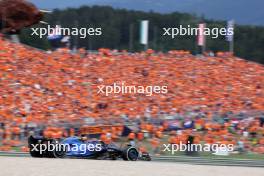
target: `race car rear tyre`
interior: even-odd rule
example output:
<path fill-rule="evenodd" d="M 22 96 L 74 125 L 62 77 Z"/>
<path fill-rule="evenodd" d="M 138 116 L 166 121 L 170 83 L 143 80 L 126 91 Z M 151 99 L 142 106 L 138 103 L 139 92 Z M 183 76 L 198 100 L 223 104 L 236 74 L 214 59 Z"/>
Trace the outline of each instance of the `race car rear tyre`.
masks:
<path fill-rule="evenodd" d="M 127 161 L 137 161 L 139 157 L 139 153 L 137 149 L 133 147 L 130 147 L 126 148 L 123 152 L 123 159 Z"/>
<path fill-rule="evenodd" d="M 36 139 L 32 136 L 31 135 L 28 139 L 29 152 L 32 158 L 33 157 L 39 158 L 43 157 L 43 153 L 42 155 L 39 151 L 39 147 L 36 146 L 40 145 L 38 143 L 38 139 Z"/>
<path fill-rule="evenodd" d="M 52 143 L 56 146 L 58 146 L 53 150 L 53 154 L 55 158 L 65 158 L 66 156 L 67 151 L 66 147 L 58 142 L 59 141 L 54 140 Z"/>
<path fill-rule="evenodd" d="M 44 156 L 38 152 L 34 151 L 30 151 L 30 153 L 31 157 L 38 158 L 40 158 Z"/>

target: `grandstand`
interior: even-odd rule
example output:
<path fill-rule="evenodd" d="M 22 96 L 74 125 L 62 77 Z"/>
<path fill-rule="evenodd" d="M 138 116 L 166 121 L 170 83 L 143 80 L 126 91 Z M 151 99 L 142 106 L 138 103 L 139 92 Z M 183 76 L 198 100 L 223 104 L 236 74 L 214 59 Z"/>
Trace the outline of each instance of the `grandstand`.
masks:
<path fill-rule="evenodd" d="M 42 133 L 49 136 L 58 138 L 71 135 L 77 135 L 78 129 L 86 125 L 87 120 L 92 120 L 93 124 L 102 125 L 133 123 L 137 124 L 137 130 L 132 131 L 128 138 L 140 141 L 147 137 L 153 148 L 159 147 L 159 142 L 165 139 L 172 143 L 178 143 L 186 140 L 188 135 L 195 135 L 197 143 L 204 141 L 210 143 L 218 142 L 235 144 L 239 141 L 243 141 L 246 149 L 256 153 L 264 153 L 264 142 L 263 138 L 264 132 L 263 121 L 264 103 L 264 66 L 256 63 L 251 62 L 220 52 L 216 57 L 208 56 L 195 56 L 186 51 L 171 51 L 167 53 L 162 53 L 151 50 L 138 53 L 129 53 L 125 51 L 117 52 L 106 49 L 101 49 L 96 53 L 88 53 L 81 48 L 77 53 L 72 53 L 67 49 L 62 49 L 49 53 L 11 42 L 0 36 L 0 140 L 2 144 L 1 150 L 11 150 L 13 146 L 19 146 L 23 152 L 27 150 L 24 143 L 26 136 L 33 133 L 38 134 Z M 129 85 L 139 85 L 146 86 L 151 85 L 168 86 L 168 94 L 155 94 L 151 97 L 140 94 L 114 94 L 107 96 L 97 93 L 99 85 L 111 85 L 116 82 L 125 82 Z M 121 133 L 120 128 L 112 128 L 102 132 L 101 139 L 106 140 L 117 140 Z M 174 117 L 183 133 L 179 135 L 169 129 L 170 121 L 165 119 L 170 116 Z M 188 128 L 183 125 L 190 120 L 194 125 Z M 143 137 L 141 133 L 149 133 Z"/>

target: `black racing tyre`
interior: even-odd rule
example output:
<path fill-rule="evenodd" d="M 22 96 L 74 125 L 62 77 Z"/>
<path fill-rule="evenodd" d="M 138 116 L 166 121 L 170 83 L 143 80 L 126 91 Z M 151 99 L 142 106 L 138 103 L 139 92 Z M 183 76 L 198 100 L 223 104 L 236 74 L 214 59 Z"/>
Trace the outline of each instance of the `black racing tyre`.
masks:
<path fill-rule="evenodd" d="M 51 143 L 53 144 L 57 147 L 53 150 L 53 156 L 56 158 L 65 158 L 66 156 L 67 150 L 66 145 L 64 145 L 55 140 Z"/>
<path fill-rule="evenodd" d="M 31 135 L 28 139 L 28 142 L 29 152 L 32 157 L 40 158 L 43 157 L 43 154 L 40 153 L 39 148 L 39 143 L 38 139 L 36 139 L 32 136 Z"/>
<path fill-rule="evenodd" d="M 41 155 L 40 152 L 32 151 L 30 149 L 30 153 L 31 157 L 38 158 L 39 158 L 43 157 L 42 153 Z"/>
<path fill-rule="evenodd" d="M 123 152 L 123 159 L 127 161 L 137 161 L 139 157 L 139 153 L 137 149 L 134 147 L 130 147 L 126 148 Z"/>

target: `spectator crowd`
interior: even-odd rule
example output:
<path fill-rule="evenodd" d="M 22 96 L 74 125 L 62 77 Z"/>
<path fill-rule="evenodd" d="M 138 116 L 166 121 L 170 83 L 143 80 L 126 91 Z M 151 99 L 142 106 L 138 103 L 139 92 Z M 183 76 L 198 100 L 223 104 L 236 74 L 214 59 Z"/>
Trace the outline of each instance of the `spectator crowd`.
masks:
<path fill-rule="evenodd" d="M 186 51 L 172 51 L 165 53 L 149 50 L 145 52 L 131 53 L 124 51 L 119 52 L 106 49 L 101 49 L 94 53 L 88 52 L 80 48 L 76 54 L 67 49 L 60 49 L 49 53 L 19 44 L 12 43 L 0 37 L 0 150 L 11 150 L 12 146 L 19 146 L 23 152 L 27 150 L 24 143 L 27 136 L 31 134 L 40 134 L 52 137 L 59 138 L 78 134 L 78 129 L 85 125 L 133 124 L 136 128 L 128 135 L 129 141 L 142 141 L 147 140 L 153 148 L 157 148 L 164 139 L 170 143 L 178 143 L 186 140 L 189 135 L 195 136 L 195 142 L 202 142 L 213 143 L 217 142 L 226 143 L 243 144 L 247 150 L 258 153 L 264 153 L 264 66 L 229 55 L 218 53 L 216 57 L 212 56 L 195 56 Z M 168 93 L 149 96 L 142 94 L 112 94 L 108 96 L 98 93 L 98 85 L 111 85 L 125 81 L 126 85 L 145 86 L 168 86 Z M 113 127 L 103 132 L 100 138 L 105 141 L 118 140 L 121 134 L 121 129 Z"/>

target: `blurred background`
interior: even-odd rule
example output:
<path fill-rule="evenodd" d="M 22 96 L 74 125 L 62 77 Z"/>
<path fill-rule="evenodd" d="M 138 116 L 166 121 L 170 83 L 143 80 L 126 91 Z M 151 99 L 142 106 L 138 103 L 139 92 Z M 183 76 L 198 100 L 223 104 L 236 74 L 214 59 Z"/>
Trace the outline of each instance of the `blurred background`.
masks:
<path fill-rule="evenodd" d="M 158 2 L 151 0 L 121 0 L 77 0 L 51 1 L 31 0 L 40 9 L 49 10 L 44 15 L 43 22 L 11 31 L 17 35 L 16 40 L 12 40 L 13 36 L 8 32 L 2 32 L 0 40 L 0 151 L 28 151 L 26 140 L 29 135 L 42 136 L 49 138 L 61 138 L 84 134 L 92 138 L 100 139 L 106 142 L 130 143 L 139 147 L 141 151 L 148 151 L 154 155 L 170 155 L 163 151 L 162 144 L 174 144 L 185 143 L 192 138 L 192 143 L 227 144 L 234 144 L 235 150 L 230 153 L 218 153 L 227 157 L 264 159 L 264 66 L 264 14 L 261 8 L 264 4 L 262 0 L 239 0 L 235 1 L 219 0 L 166 0 Z M 163 28 L 176 27 L 183 25 L 197 26 L 203 24 L 210 28 L 229 28 L 231 23 L 236 32 L 231 37 L 221 36 L 217 39 L 201 36 L 207 42 L 197 43 L 197 36 L 178 36 L 174 39 L 163 35 Z M 74 36 L 45 37 L 41 39 L 37 36 L 32 36 L 30 27 L 44 27 L 48 24 L 52 26 L 71 27 L 101 27 L 103 32 L 102 36 L 90 36 L 84 39 Z M 129 85 L 141 86 L 168 86 L 168 94 L 155 94 L 149 97 L 141 94 L 115 94 L 108 96 L 97 94 L 99 85 L 112 85 L 117 82 L 125 82 Z M 145 42 L 141 42 L 142 19 L 148 22 L 147 35 L 149 39 Z M 10 16 L 0 8 L 2 16 L 1 27 L 5 26 L 5 19 L 18 19 L 24 15 Z M 213 157 L 213 152 L 190 153 L 197 156 Z M 19 12 L 19 6 L 12 7 Z M 178 152 L 178 155 L 190 154 Z"/>

